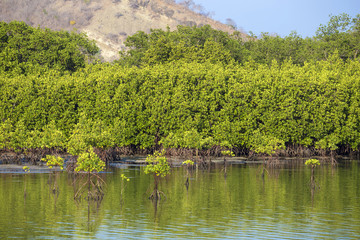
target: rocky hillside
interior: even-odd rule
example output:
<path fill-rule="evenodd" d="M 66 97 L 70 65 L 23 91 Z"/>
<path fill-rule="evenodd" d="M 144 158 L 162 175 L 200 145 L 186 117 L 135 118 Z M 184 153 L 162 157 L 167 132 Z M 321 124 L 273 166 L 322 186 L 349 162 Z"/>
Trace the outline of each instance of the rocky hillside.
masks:
<path fill-rule="evenodd" d="M 124 48 L 124 42 L 127 36 L 131 35 L 140 30 L 148 33 L 152 29 L 160 28 L 165 29 L 168 25 L 172 30 L 178 25 L 196 26 L 211 25 L 213 28 L 229 32 L 234 32 L 233 28 L 207 17 L 203 14 L 195 13 L 185 6 L 177 4 L 172 0 L 0 0 L 0 21 L 4 21 L 8 22 L 14 20 L 23 21 L 33 26 L 45 27 L 56 30 L 64 29 L 67 30 L 76 30 L 84 32 L 92 39 L 96 41 L 101 50 L 101 54 L 104 60 L 110 61 L 118 58 L 118 51 Z"/>

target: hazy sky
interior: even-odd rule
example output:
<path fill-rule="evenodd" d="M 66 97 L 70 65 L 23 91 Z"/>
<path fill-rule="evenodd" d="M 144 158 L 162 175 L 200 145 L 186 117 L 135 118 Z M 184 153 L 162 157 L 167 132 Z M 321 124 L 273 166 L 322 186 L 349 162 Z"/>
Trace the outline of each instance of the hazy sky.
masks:
<path fill-rule="evenodd" d="M 303 37 L 309 37 L 314 36 L 316 31 L 320 24 L 326 24 L 329 20 L 329 14 L 336 15 L 342 13 L 346 13 L 353 17 L 360 13 L 360 0 L 193 0 L 196 4 L 200 4 L 205 8 L 206 12 L 211 12 L 215 14 L 211 17 L 224 23 L 227 18 L 233 19 L 239 28 L 247 32 L 252 31 L 256 36 L 263 32 L 276 33 L 283 37 L 288 35 L 294 30 Z"/>

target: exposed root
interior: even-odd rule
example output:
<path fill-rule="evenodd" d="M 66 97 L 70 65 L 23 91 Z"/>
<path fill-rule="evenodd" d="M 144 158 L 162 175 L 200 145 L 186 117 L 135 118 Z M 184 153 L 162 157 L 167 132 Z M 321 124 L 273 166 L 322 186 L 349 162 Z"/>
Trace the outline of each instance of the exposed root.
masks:
<path fill-rule="evenodd" d="M 74 199 L 77 200 L 81 199 L 84 194 L 84 193 L 88 193 L 84 197 L 84 199 L 97 201 L 102 200 L 105 194 L 103 186 L 106 185 L 106 184 L 102 178 L 96 174 L 92 173 L 87 173 L 86 175 L 81 173 L 80 178 L 81 179 L 75 178 L 74 183 L 74 187 L 76 186 L 76 182 L 80 182 L 86 177 L 85 183 L 84 181 L 77 190 L 74 195 Z"/>
<path fill-rule="evenodd" d="M 149 199 L 157 201 L 157 200 L 161 200 L 161 196 L 162 196 L 166 199 L 165 200 L 167 199 L 165 194 L 163 192 L 156 189 L 151 193 L 151 196 L 150 194 Z"/>

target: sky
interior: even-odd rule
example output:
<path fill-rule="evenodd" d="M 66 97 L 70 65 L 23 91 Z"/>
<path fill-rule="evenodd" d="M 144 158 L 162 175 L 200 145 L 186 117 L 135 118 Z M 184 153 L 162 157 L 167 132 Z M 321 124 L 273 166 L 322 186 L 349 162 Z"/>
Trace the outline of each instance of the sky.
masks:
<path fill-rule="evenodd" d="M 206 12 L 213 13 L 212 18 L 225 23 L 227 18 L 231 18 L 236 24 L 239 30 L 245 31 L 247 33 L 252 32 L 258 36 L 263 32 L 280 35 L 282 37 L 288 36 L 292 31 L 296 31 L 302 38 L 314 36 L 316 31 L 321 24 L 326 25 L 330 19 L 329 14 L 338 15 L 342 13 L 346 13 L 353 17 L 360 13 L 360 0 L 193 0 L 194 4 L 199 4 L 204 7 Z"/>

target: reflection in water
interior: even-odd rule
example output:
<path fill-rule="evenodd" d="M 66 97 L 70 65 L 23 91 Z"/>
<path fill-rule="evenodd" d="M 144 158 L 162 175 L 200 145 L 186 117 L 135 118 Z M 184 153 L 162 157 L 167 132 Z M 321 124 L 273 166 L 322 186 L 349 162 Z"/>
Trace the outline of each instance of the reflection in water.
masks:
<path fill-rule="evenodd" d="M 84 198 L 88 200 L 98 201 L 102 201 L 104 194 L 104 188 L 106 185 L 105 181 L 102 178 L 98 173 L 86 172 L 88 173 L 73 173 L 74 176 L 73 181 L 74 181 L 72 185 L 74 189 L 74 199 L 77 200 Z"/>
<path fill-rule="evenodd" d="M 349 238 L 356 239 L 360 238 L 360 192 L 358 188 L 360 177 L 358 162 L 344 165 L 335 168 L 328 166 L 321 166 L 315 170 L 316 188 L 309 187 L 311 182 L 311 169 L 303 167 L 294 167 L 282 166 L 278 168 L 269 168 L 263 179 L 261 176 L 263 168 L 258 165 L 216 165 L 210 170 L 194 169 L 188 173 L 185 167 L 173 168 L 171 174 L 164 179 L 160 185 L 168 200 L 150 201 L 146 192 L 152 180 L 151 176 L 145 175 L 140 167 L 130 167 L 123 169 L 112 169 L 112 173 L 107 173 L 102 176 L 107 185 L 103 201 L 74 201 L 74 191 L 72 177 L 64 172 L 59 174 L 57 181 L 59 194 L 55 195 L 49 190 L 48 180 L 50 174 L 0 174 L 0 236 L 24 238 L 94 238 L 217 238 Z M 121 174 L 129 175 L 130 180 L 125 189 L 121 179 Z M 183 183 L 188 175 L 189 184 L 188 189 Z M 26 199 L 23 198 L 26 185 Z"/>

